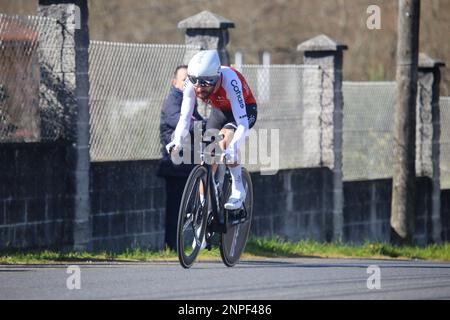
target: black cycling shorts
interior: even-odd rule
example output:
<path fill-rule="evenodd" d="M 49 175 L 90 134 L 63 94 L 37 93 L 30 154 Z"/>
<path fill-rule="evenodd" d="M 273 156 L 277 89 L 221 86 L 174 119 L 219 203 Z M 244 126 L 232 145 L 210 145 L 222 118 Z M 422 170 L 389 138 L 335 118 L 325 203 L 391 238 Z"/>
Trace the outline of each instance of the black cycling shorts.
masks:
<path fill-rule="evenodd" d="M 237 130 L 237 123 L 234 118 L 232 111 L 223 111 L 220 109 L 212 107 L 211 112 L 206 124 L 206 130 L 211 129 L 216 129 L 220 130 L 223 128 Z M 249 128 L 252 128 L 256 122 L 257 116 L 257 104 L 251 104 L 246 106 L 246 110 L 247 116 L 249 123 Z"/>

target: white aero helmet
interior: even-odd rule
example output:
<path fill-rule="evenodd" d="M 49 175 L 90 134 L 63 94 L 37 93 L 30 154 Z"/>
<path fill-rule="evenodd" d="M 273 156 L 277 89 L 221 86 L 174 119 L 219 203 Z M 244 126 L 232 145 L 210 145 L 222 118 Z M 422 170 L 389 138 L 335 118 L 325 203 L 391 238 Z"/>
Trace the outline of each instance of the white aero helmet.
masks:
<path fill-rule="evenodd" d="M 220 76 L 220 69 L 221 65 L 219 56 L 217 50 L 202 50 L 194 55 L 190 61 L 188 65 L 187 71 L 188 75 L 196 78 L 200 77 L 201 78 L 210 78 L 208 77 L 215 78 Z"/>

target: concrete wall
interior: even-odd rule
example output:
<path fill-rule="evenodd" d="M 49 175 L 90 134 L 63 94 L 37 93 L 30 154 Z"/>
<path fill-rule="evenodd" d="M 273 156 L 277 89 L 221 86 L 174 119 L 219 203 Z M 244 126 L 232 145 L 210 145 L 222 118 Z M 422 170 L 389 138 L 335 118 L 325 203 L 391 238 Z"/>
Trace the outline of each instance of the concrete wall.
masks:
<path fill-rule="evenodd" d="M 68 205 L 67 196 L 70 191 L 67 183 L 66 156 L 66 146 L 57 144 L 0 144 L 0 249 L 9 247 L 20 248 L 70 248 L 72 244 L 72 210 Z"/>
<path fill-rule="evenodd" d="M 392 188 L 392 179 L 379 179 L 381 180 L 362 181 L 344 182 L 344 240 L 348 242 L 359 243 L 366 241 L 377 241 L 386 242 L 390 240 L 390 219 Z M 417 178 L 416 187 L 417 196 L 416 201 L 417 215 L 415 219 L 415 228 L 414 241 L 418 244 L 424 245 L 431 241 L 431 193 L 432 183 L 430 178 Z"/>
<path fill-rule="evenodd" d="M 71 184 L 67 183 L 67 155 L 65 146 L 56 144 L 5 144 L 0 146 L 0 249 L 11 248 L 70 248 L 73 244 L 73 211 L 69 206 L 72 202 L 67 200 Z M 92 162 L 90 174 L 90 197 L 92 229 L 92 249 L 97 250 L 121 250 L 134 247 L 160 249 L 164 246 L 165 204 L 164 180 L 156 177 L 157 161 Z M 255 198 L 254 217 L 252 225 L 252 236 L 278 236 L 290 240 L 311 239 L 326 241 L 332 240 L 333 217 L 332 213 L 333 195 L 332 185 L 333 173 L 327 168 L 281 170 L 277 175 L 263 176 L 258 173 L 252 173 Z M 390 231 L 390 207 L 392 182 L 390 178 L 381 180 L 344 182 L 344 241 L 359 243 L 366 241 L 389 241 Z M 419 244 L 427 244 L 431 238 L 431 193 L 432 183 L 430 178 L 417 178 L 417 209 L 415 241 Z M 450 238 L 450 190 L 443 190 L 441 200 L 443 233 L 446 240 Z"/>
<path fill-rule="evenodd" d="M 332 206 L 333 202 L 332 177 L 332 171 L 326 168 L 315 168 L 311 169 L 280 170 L 277 175 L 263 176 L 258 173 L 253 173 L 252 178 L 254 189 L 254 209 L 252 227 L 252 235 L 259 236 L 279 236 L 289 240 L 312 239 L 320 241 L 329 241 L 332 236 Z"/>
<path fill-rule="evenodd" d="M 165 195 L 164 180 L 156 177 L 157 161 L 129 161 L 127 162 L 115 162 L 95 163 L 91 164 L 91 185 L 90 189 L 93 226 L 93 250 L 121 250 L 134 247 L 161 249 L 164 245 L 165 207 Z M 326 241 L 331 239 L 332 227 L 332 199 L 333 193 L 331 188 L 332 172 L 326 168 L 282 170 L 276 175 L 269 176 L 252 173 L 254 192 L 254 218 L 252 224 L 252 236 L 279 236 L 289 240 L 311 239 Z"/>
<path fill-rule="evenodd" d="M 441 193 L 441 210 L 442 226 L 443 240 L 450 241 L 450 189 L 446 189 L 448 190 L 442 190 Z"/>
<path fill-rule="evenodd" d="M 0 249 L 11 248 L 70 248 L 73 244 L 73 219 L 67 198 L 70 186 L 67 182 L 66 155 L 66 146 L 35 144 L 4 144 L 0 150 L 1 179 L 0 200 Z M 91 163 L 90 178 L 90 197 L 92 232 L 92 249 L 116 251 L 135 247 L 161 249 L 164 245 L 165 208 L 165 195 L 164 180 L 156 176 L 157 161 L 125 161 Z M 332 179 L 332 171 L 326 168 L 281 170 L 277 175 L 263 176 L 258 173 L 252 173 L 255 196 L 254 217 L 251 234 L 259 236 L 278 236 L 293 240 L 305 239 L 330 240 L 332 229 L 332 191 L 330 187 Z"/>
<path fill-rule="evenodd" d="M 157 161 L 131 161 L 129 162 L 115 162 L 93 163 L 91 167 L 91 186 L 90 190 L 93 225 L 93 249 L 98 250 L 118 250 L 134 247 L 161 249 L 164 245 L 165 207 L 165 195 L 164 180 L 156 177 Z M 330 187 L 332 179 L 332 171 L 325 168 L 281 170 L 277 175 L 265 176 L 252 172 L 255 199 L 254 218 L 252 225 L 252 236 L 279 236 L 289 240 L 312 239 L 323 241 L 330 240 L 332 231 L 332 191 Z"/>
<path fill-rule="evenodd" d="M 67 168 L 67 146 L 54 144 L 0 144 L 0 249 L 41 248 L 72 249 L 73 245 L 73 208 L 69 207 L 74 203 L 70 199 L 72 184 L 68 182 L 69 172 Z M 156 176 L 157 161 L 135 161 L 133 162 L 109 162 L 92 164 L 90 174 L 91 221 L 93 225 L 91 248 L 95 250 L 120 250 L 139 246 L 145 248 L 161 249 L 164 244 L 165 194 L 164 181 Z"/>
<path fill-rule="evenodd" d="M 93 225 L 92 244 L 94 250 L 119 250 L 134 247 L 161 249 L 164 245 L 165 205 L 165 195 L 164 180 L 156 176 L 157 161 L 124 161 L 122 162 L 100 162 L 91 164 L 90 181 L 91 216 Z"/>

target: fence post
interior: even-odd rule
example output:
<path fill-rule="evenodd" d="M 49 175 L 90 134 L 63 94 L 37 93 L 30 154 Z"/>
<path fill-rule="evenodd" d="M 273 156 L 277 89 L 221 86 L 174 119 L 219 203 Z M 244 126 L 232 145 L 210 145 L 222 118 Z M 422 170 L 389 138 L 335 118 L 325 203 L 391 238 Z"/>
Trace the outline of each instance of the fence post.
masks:
<path fill-rule="evenodd" d="M 317 165 L 329 167 L 333 173 L 332 232 L 332 240 L 339 241 L 343 239 L 343 191 L 342 158 L 342 137 L 343 115 L 342 73 L 343 61 L 343 50 L 347 49 L 346 45 L 338 42 L 322 34 L 298 45 L 297 50 L 303 52 L 304 65 L 318 65 L 322 71 L 321 79 L 315 79 L 314 83 L 310 83 L 305 74 L 303 78 L 304 86 L 304 109 L 305 114 L 309 113 L 318 115 L 320 131 L 315 136 L 317 141 L 310 141 L 307 145 L 318 145 L 319 158 Z M 307 91 L 313 87 L 321 89 L 309 95 Z"/>
<path fill-rule="evenodd" d="M 202 50 L 215 49 L 218 51 L 222 65 L 230 65 L 230 61 L 229 54 L 226 47 L 229 42 L 229 35 L 228 28 L 234 28 L 235 23 L 225 18 L 205 10 L 193 16 L 186 18 L 178 23 L 178 29 L 185 29 L 185 44 L 199 46 Z M 186 53 L 184 60 L 187 64 L 196 51 L 190 51 Z"/>
<path fill-rule="evenodd" d="M 271 93 L 271 81 L 270 72 L 271 56 L 269 52 L 265 51 L 261 53 L 260 60 L 262 67 L 257 69 L 257 92 L 258 94 L 257 99 L 258 103 L 266 103 L 270 101 Z"/>
<path fill-rule="evenodd" d="M 234 67 L 239 71 L 243 70 L 242 69 L 242 65 L 244 64 L 244 60 L 242 52 L 238 51 L 235 54 L 235 58 Z"/>
<path fill-rule="evenodd" d="M 439 147 L 440 127 L 439 104 L 440 67 L 445 65 L 442 61 L 438 61 L 431 58 L 423 53 L 419 53 L 419 61 L 417 112 L 416 141 L 416 174 L 419 176 L 429 176 L 432 180 L 431 213 L 431 227 L 432 231 L 431 238 L 433 242 L 438 243 L 442 241 L 441 207 L 440 172 L 440 151 Z"/>
<path fill-rule="evenodd" d="M 67 150 L 68 182 L 68 191 L 66 206 L 70 210 L 69 214 L 72 220 L 73 240 L 73 250 L 87 250 L 91 249 L 92 227 L 90 217 L 89 179 L 90 168 L 89 145 L 90 136 L 89 127 L 89 92 L 88 59 L 89 36 L 88 25 L 88 0 L 39 0 L 38 15 L 57 19 L 62 26 L 58 44 L 58 48 L 51 48 L 60 55 L 59 68 L 46 68 L 45 62 L 46 56 L 53 54 L 41 52 L 41 72 L 43 77 L 50 77 L 59 82 L 59 86 L 40 88 L 48 95 L 53 96 L 55 100 L 62 104 L 67 117 L 66 128 L 66 139 L 69 143 Z"/>

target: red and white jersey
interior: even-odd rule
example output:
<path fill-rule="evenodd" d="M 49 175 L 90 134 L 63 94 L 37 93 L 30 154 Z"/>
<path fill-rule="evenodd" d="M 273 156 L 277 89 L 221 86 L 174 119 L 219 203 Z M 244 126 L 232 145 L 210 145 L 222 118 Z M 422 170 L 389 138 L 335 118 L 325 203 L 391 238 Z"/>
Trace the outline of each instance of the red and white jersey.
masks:
<path fill-rule="evenodd" d="M 234 68 L 230 67 L 222 66 L 221 69 L 221 86 L 204 101 L 209 104 L 213 107 L 220 109 L 223 111 L 228 112 L 232 111 L 232 103 L 229 98 L 235 98 L 231 96 L 237 95 L 238 100 L 239 103 L 243 103 L 246 105 L 255 104 L 256 102 L 251 90 L 242 74 Z"/>
<path fill-rule="evenodd" d="M 219 88 L 204 101 L 209 104 L 214 108 L 218 108 L 226 112 L 232 112 L 235 120 L 238 126 L 235 132 L 232 140 L 229 146 L 230 149 L 236 149 L 244 139 L 249 129 L 249 125 L 246 110 L 246 105 L 255 104 L 256 102 L 251 90 L 242 74 L 233 68 L 225 66 L 221 66 L 221 83 Z M 180 119 L 175 130 L 175 134 L 174 141 L 181 146 L 182 139 L 187 135 L 189 127 L 189 119 L 191 118 L 196 100 L 196 96 L 193 84 L 187 79 L 185 83 L 185 88 L 183 92 L 183 100 L 180 115 Z"/>

